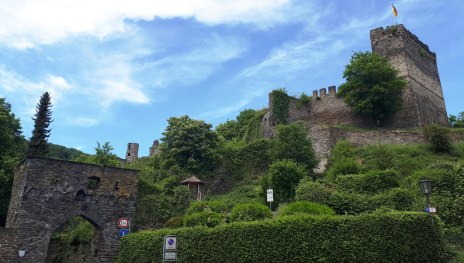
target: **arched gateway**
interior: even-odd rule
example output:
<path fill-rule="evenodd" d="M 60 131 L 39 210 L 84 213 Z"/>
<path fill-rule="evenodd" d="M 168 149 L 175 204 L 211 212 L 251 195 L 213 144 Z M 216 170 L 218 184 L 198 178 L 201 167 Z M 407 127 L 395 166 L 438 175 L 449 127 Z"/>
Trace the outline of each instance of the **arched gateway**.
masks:
<path fill-rule="evenodd" d="M 134 170 L 106 167 L 45 158 L 31 157 L 21 163 L 15 175 L 11 200 L 6 225 L 6 231 L 10 232 L 8 249 L 0 250 L 3 262 L 46 262 L 49 245 L 51 236 L 64 224 L 76 216 L 81 216 L 93 224 L 98 232 L 98 239 L 93 254 L 93 262 L 111 262 L 118 251 L 119 241 L 117 221 L 120 217 L 132 218 L 135 212 L 137 195 L 138 172 Z M 24 256 L 19 258 L 19 251 L 25 251 Z"/>

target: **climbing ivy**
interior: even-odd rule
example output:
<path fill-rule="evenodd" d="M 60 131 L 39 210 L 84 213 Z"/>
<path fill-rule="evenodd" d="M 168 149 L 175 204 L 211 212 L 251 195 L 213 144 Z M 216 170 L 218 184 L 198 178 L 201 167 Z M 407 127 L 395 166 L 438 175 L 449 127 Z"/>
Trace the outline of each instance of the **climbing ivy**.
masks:
<path fill-rule="evenodd" d="M 271 92 L 272 102 L 272 106 L 271 113 L 277 121 L 277 122 L 281 124 L 285 124 L 289 109 L 289 97 L 285 89 L 276 89 L 278 90 L 274 90 Z"/>

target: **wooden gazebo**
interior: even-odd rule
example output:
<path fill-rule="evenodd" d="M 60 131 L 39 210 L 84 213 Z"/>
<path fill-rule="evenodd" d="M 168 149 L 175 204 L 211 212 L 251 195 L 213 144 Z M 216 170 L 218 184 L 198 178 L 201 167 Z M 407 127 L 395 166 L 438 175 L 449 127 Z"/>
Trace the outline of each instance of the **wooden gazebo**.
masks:
<path fill-rule="evenodd" d="M 192 176 L 181 182 L 180 183 L 180 184 L 185 185 L 187 185 L 190 190 L 192 194 L 194 199 L 198 201 L 202 201 L 203 196 L 204 184 L 206 184 L 195 176 Z"/>

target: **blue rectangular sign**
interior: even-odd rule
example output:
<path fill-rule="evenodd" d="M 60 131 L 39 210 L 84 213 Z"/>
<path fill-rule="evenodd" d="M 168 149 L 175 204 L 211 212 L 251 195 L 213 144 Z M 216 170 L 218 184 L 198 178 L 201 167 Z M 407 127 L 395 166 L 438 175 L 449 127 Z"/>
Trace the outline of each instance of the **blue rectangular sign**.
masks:
<path fill-rule="evenodd" d="M 129 234 L 129 229 L 120 229 L 119 232 L 119 236 L 122 237 L 128 234 Z"/>

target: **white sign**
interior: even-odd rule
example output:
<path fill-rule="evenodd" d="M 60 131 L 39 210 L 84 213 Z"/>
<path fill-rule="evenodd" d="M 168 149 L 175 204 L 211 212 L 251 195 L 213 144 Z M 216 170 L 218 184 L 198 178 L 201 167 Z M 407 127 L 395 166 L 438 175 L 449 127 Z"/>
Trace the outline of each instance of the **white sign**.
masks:
<path fill-rule="evenodd" d="M 163 260 L 168 261 L 176 261 L 177 259 L 177 255 L 175 251 L 164 251 L 163 256 Z"/>
<path fill-rule="evenodd" d="M 176 250 L 177 242 L 177 237 L 175 236 L 165 236 L 165 242 L 164 249 L 167 250 Z"/>
<path fill-rule="evenodd" d="M 267 202 L 272 202 L 274 201 L 273 194 L 273 189 L 267 189 Z"/>
<path fill-rule="evenodd" d="M 434 207 L 428 207 L 430 208 L 426 208 L 426 212 L 432 213 L 436 213 L 436 208 Z"/>

